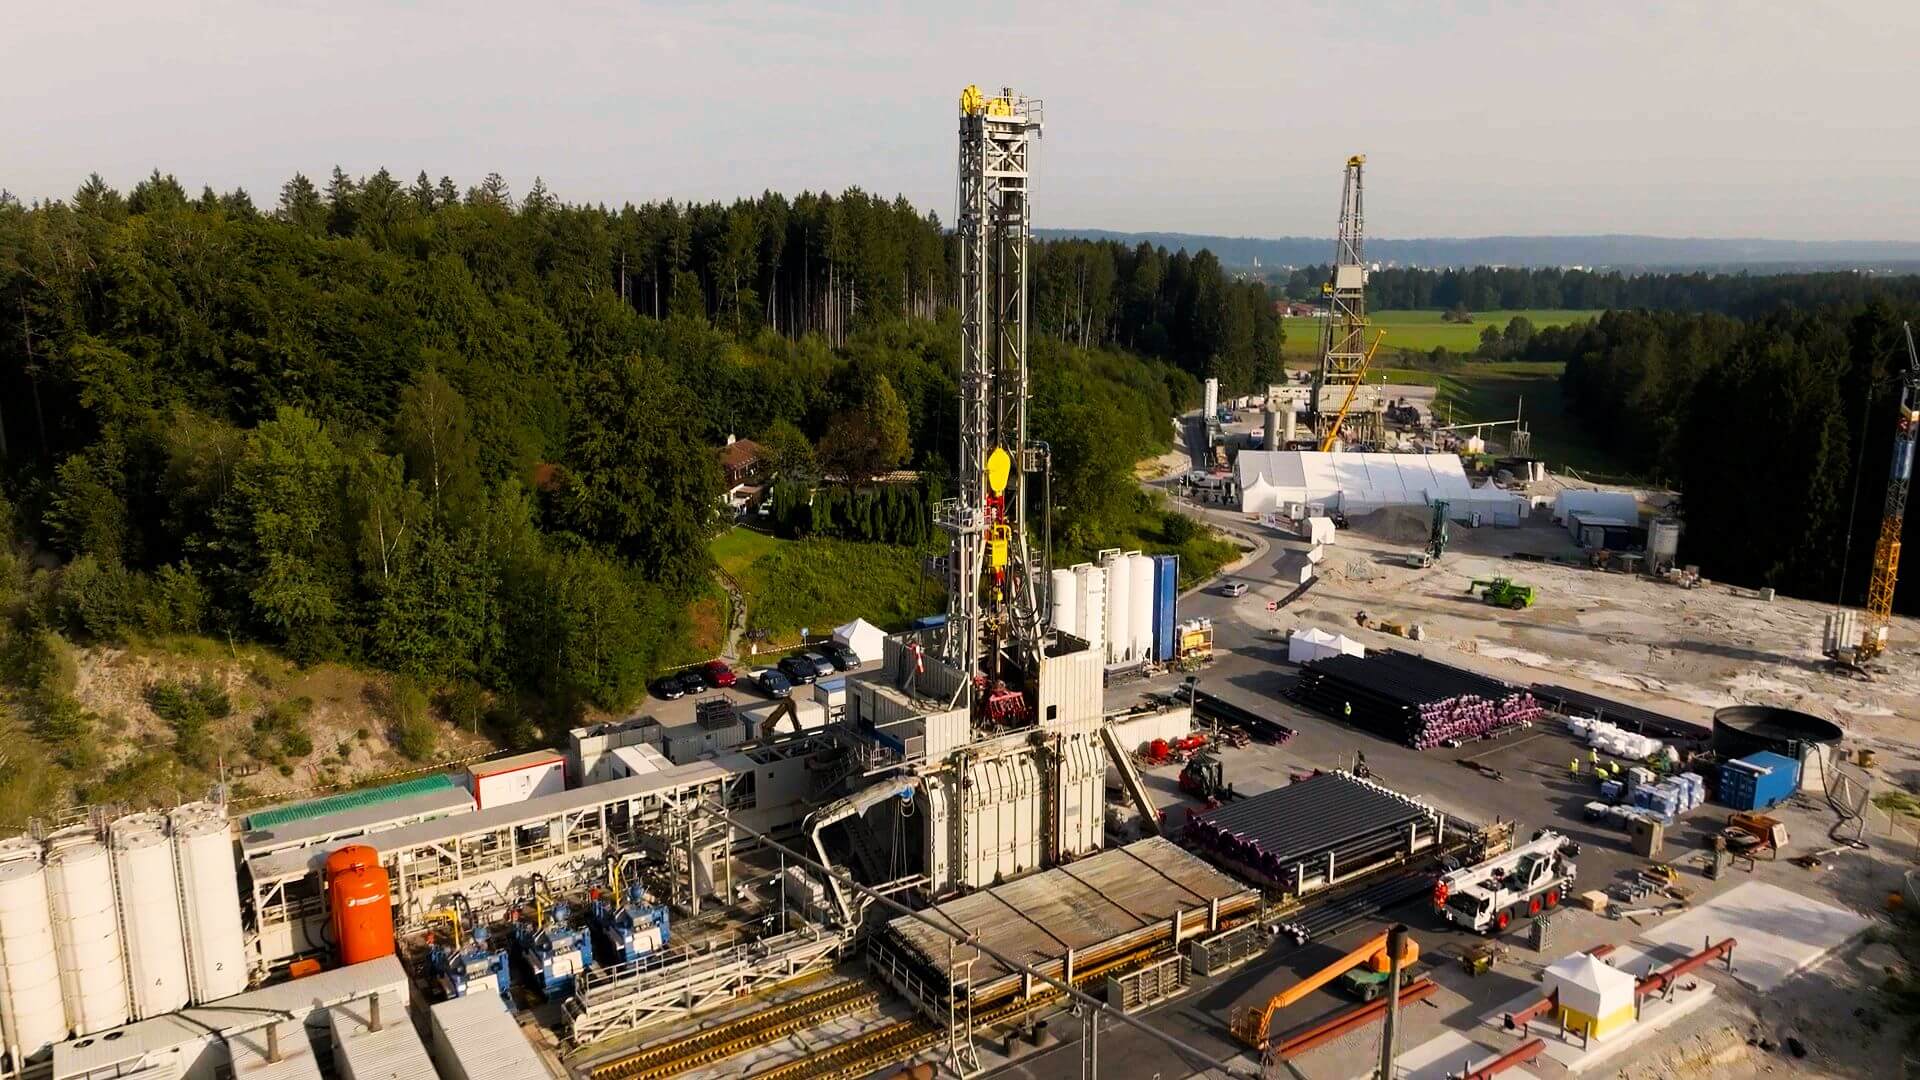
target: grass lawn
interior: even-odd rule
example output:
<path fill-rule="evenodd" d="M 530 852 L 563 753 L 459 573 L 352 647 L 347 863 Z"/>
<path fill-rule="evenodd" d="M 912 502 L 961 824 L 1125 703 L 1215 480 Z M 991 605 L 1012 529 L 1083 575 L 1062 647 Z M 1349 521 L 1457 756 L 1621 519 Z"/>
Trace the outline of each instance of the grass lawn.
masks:
<path fill-rule="evenodd" d="M 1463 364 L 1443 370 L 1394 368 L 1373 368 L 1368 379 L 1383 375 L 1388 383 L 1435 386 L 1434 416 L 1439 424 L 1514 418 L 1516 407 L 1532 434 L 1534 456 L 1546 460 L 1550 469 L 1573 468 L 1592 479 L 1627 479 L 1620 466 L 1585 434 L 1575 418 L 1565 413 L 1559 380 L 1563 364 L 1510 362 Z"/>
<path fill-rule="evenodd" d="M 1478 345 L 1483 328 L 1490 325 L 1503 329 L 1515 315 L 1525 316 L 1538 329 L 1599 317 L 1599 311 L 1560 309 L 1530 309 L 1475 312 L 1471 323 L 1459 324 L 1443 322 L 1441 310 L 1390 310 L 1371 312 L 1368 319 L 1374 327 L 1386 331 L 1381 346 L 1382 359 L 1396 349 L 1426 352 L 1440 346 L 1457 353 L 1471 353 Z M 1319 352 L 1320 322 L 1313 319 L 1289 319 L 1284 322 L 1286 337 L 1283 348 L 1284 357 L 1315 358 Z"/>
<path fill-rule="evenodd" d="M 908 547 L 827 539 L 783 540 L 736 527 L 713 541 L 709 549 L 718 563 L 737 579 L 746 596 L 749 629 L 769 631 L 776 642 L 791 642 L 803 626 L 815 634 L 860 616 L 888 630 L 902 628 L 914 618 L 944 609 L 944 599 L 939 583 L 920 572 L 924 551 Z"/>

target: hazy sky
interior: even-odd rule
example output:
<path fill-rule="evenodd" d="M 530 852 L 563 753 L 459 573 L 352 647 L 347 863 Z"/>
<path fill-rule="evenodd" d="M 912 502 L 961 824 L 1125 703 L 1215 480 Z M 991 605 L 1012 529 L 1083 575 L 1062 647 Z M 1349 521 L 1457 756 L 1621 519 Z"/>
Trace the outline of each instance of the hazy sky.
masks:
<path fill-rule="evenodd" d="M 1298 3 L 763 4 L 463 0 L 459 2 L 68 0 L 10 6 L 0 38 L 0 185 L 24 197 L 67 195 L 95 169 L 123 190 L 156 165 L 189 185 L 244 186 L 265 206 L 296 169 L 321 181 L 336 162 L 352 173 L 451 174 L 464 188 L 496 169 L 522 192 L 537 174 L 569 201 L 701 198 L 858 185 L 952 215 L 956 93 L 967 83 L 1013 87 L 1047 102 L 1034 205 L 1040 225 L 1265 235 L 1332 233 L 1343 158 L 1367 153 L 1369 233 L 1384 236 L 1637 232 L 1681 236 L 1920 240 L 1920 4 L 1914 0 L 1642 2 Z"/>

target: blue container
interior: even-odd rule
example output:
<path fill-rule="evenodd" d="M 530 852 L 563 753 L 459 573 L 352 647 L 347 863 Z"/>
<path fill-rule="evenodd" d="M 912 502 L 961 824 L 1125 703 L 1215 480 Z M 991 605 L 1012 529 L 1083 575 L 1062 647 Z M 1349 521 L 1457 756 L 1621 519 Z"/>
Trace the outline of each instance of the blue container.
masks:
<path fill-rule="evenodd" d="M 1611 801 L 1619 799 L 1624 787 L 1623 781 L 1609 780 L 1601 783 L 1599 790 L 1603 799 Z"/>
<path fill-rule="evenodd" d="M 1718 801 L 1736 810 L 1747 811 L 1767 809 L 1789 798 L 1798 787 L 1800 765 L 1797 761 L 1779 754 L 1762 751 L 1734 761 L 1724 763 L 1721 767 Z"/>
<path fill-rule="evenodd" d="M 1154 577 L 1153 618 L 1153 654 L 1156 661 L 1164 663 L 1173 660 L 1177 646 L 1176 616 L 1178 555 L 1154 555 L 1153 559 Z"/>

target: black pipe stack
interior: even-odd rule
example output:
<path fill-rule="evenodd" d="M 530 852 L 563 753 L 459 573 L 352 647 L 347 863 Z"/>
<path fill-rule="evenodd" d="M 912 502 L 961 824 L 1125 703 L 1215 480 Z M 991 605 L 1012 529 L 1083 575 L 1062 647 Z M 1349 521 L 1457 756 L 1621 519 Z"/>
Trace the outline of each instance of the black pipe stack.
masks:
<path fill-rule="evenodd" d="M 1477 739 L 1544 718 L 1545 712 L 1528 689 L 1413 654 L 1384 649 L 1361 657 L 1342 655 L 1309 662 L 1290 695 L 1294 700 L 1374 734 L 1419 749 Z"/>
<path fill-rule="evenodd" d="M 1266 879 L 1268 884 L 1292 892 L 1303 871 L 1305 878 L 1326 877 L 1330 855 L 1334 879 L 1412 850 L 1416 837 L 1422 844 L 1435 839 L 1439 818 L 1435 811 L 1407 796 L 1344 773 L 1324 773 L 1190 817 L 1186 834 L 1193 843 L 1232 861 Z"/>

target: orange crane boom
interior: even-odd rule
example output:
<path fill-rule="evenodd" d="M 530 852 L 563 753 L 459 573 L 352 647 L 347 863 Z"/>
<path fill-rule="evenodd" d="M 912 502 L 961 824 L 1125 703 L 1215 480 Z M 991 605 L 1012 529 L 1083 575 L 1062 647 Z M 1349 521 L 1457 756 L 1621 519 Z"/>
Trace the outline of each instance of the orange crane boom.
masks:
<path fill-rule="evenodd" d="M 1875 658 L 1885 649 L 1898 573 L 1907 496 L 1914 462 L 1916 438 L 1920 433 L 1920 351 L 1916 350 L 1911 323 L 1902 323 L 1910 362 L 1902 382 L 1897 424 L 1883 520 L 1875 549 L 1867 595 L 1867 621 L 1857 653 L 1861 660 Z"/>
<path fill-rule="evenodd" d="M 1273 1016 L 1338 977 L 1363 964 L 1372 963 L 1376 970 L 1386 971 L 1389 932 L 1383 931 L 1359 945 L 1345 955 L 1276 994 L 1263 1005 L 1249 1008 L 1231 1024 L 1233 1034 L 1252 1049 L 1264 1050 L 1269 1040 Z M 1418 946 L 1410 935 L 1401 959 L 1403 970 L 1418 958 Z"/>

